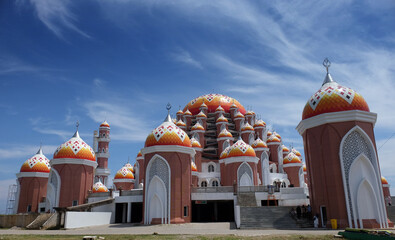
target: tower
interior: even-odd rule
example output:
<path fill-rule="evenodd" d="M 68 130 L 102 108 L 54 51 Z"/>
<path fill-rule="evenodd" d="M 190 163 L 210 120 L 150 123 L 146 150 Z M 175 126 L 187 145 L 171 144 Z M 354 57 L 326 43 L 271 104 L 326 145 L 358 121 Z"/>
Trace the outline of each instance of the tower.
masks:
<path fill-rule="evenodd" d="M 369 108 L 362 96 L 350 88 L 342 86 L 333 80 L 328 70 L 330 63 L 326 58 L 324 63 L 327 73 L 321 88 L 309 99 L 304 108 L 301 121 L 297 127 L 298 132 L 303 136 L 304 147 L 308 177 L 308 184 L 313 214 L 320 214 L 321 226 L 327 225 L 331 219 L 336 219 L 340 228 L 348 227 L 359 228 L 388 228 L 387 215 L 385 207 L 375 140 L 373 128 L 378 114 L 370 112 Z"/>
<path fill-rule="evenodd" d="M 95 154 L 92 148 L 81 139 L 78 130 L 78 122 L 77 125 L 77 130 L 71 139 L 59 146 L 55 152 L 51 161 L 51 169 L 48 181 L 46 203 L 46 210 L 52 211 L 54 207 L 66 207 L 73 206 L 85 203 L 88 193 L 92 189 L 94 178 L 94 172 L 97 165 Z"/>
<path fill-rule="evenodd" d="M 108 121 L 104 121 L 100 126 L 98 135 L 94 136 L 94 145 L 95 147 L 97 142 L 97 149 L 95 148 L 97 160 L 98 165 L 95 172 L 95 182 L 101 181 L 104 185 L 107 185 L 108 179 L 109 174 L 110 176 L 110 170 L 108 167 L 108 160 L 110 155 L 109 153 L 110 131 L 110 125 L 106 122 Z"/>
<path fill-rule="evenodd" d="M 39 151 L 35 155 L 29 159 L 25 161 L 21 167 L 20 171 L 17 175 L 18 190 L 16 199 L 16 203 L 17 213 L 36 212 L 40 212 L 39 203 L 42 202 L 46 195 L 48 178 L 50 170 L 49 164 L 49 160 L 45 157 L 40 146 Z"/>

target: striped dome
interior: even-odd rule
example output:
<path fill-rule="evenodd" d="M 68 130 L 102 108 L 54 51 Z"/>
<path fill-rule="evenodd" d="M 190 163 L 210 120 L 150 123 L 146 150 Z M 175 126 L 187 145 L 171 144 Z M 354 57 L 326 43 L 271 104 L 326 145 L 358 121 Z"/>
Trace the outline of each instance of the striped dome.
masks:
<path fill-rule="evenodd" d="M 207 116 L 208 115 L 204 114 L 204 112 L 200 111 L 199 114 L 196 115 L 197 118 L 207 118 Z"/>
<path fill-rule="evenodd" d="M 181 120 L 180 120 L 175 124 L 179 127 L 184 127 L 187 125 Z"/>
<path fill-rule="evenodd" d="M 267 148 L 267 146 L 265 142 L 259 138 L 257 138 L 251 145 L 251 147 L 255 149 L 260 148 Z"/>
<path fill-rule="evenodd" d="M 241 131 L 254 131 L 254 129 L 248 122 L 246 123 L 245 123 L 243 127 L 242 126 Z"/>
<path fill-rule="evenodd" d="M 100 127 L 103 128 L 110 128 L 110 126 L 107 121 L 103 121 L 105 122 L 101 123 Z"/>
<path fill-rule="evenodd" d="M 222 106 L 220 105 L 216 108 L 215 112 L 224 112 L 224 108 L 220 107 Z"/>
<path fill-rule="evenodd" d="M 169 115 L 167 119 L 167 120 L 160 125 L 156 128 L 147 136 L 145 144 L 145 147 L 147 147 L 159 145 L 176 145 L 188 147 L 192 147 L 191 146 L 190 140 L 187 134 L 181 129 L 171 122 L 170 117 Z"/>
<path fill-rule="evenodd" d="M 241 112 L 237 112 L 234 117 L 235 118 L 244 118 L 244 116 Z"/>
<path fill-rule="evenodd" d="M 289 148 L 288 148 L 284 145 L 283 144 L 282 149 L 283 153 L 288 153 L 289 152 Z"/>
<path fill-rule="evenodd" d="M 38 152 L 33 156 L 27 160 L 23 163 L 20 169 L 20 172 L 39 172 L 48 173 L 50 172 L 50 168 L 49 161 L 42 152 L 41 147 Z"/>
<path fill-rule="evenodd" d="M 132 172 L 126 167 L 122 167 L 120 170 L 119 169 L 115 175 L 114 179 L 134 179 L 134 176 Z"/>
<path fill-rule="evenodd" d="M 191 101 L 185 106 L 184 110 L 189 109 L 193 114 L 197 114 L 200 110 L 200 107 L 203 102 L 206 104 L 208 108 L 208 112 L 215 112 L 215 111 L 220 105 L 224 110 L 225 112 L 229 113 L 229 109 L 232 104 L 232 103 L 236 104 L 239 110 L 243 113 L 245 113 L 245 110 L 243 106 L 236 100 L 230 97 L 224 95 L 218 94 L 206 94 L 208 95 L 203 95 L 196 98 Z"/>
<path fill-rule="evenodd" d="M 297 150 L 293 148 L 292 148 L 291 152 L 293 152 L 296 156 L 301 157 L 302 156 L 300 152 Z"/>
<path fill-rule="evenodd" d="M 188 108 L 184 113 L 184 115 L 188 115 L 189 116 L 193 114 L 189 111 L 189 110 Z"/>
<path fill-rule="evenodd" d="M 273 132 L 274 136 L 275 134 L 277 138 L 281 139 L 281 137 L 277 132 Z"/>
<path fill-rule="evenodd" d="M 254 112 L 250 110 L 246 112 L 248 113 L 245 114 L 245 116 L 253 115 L 254 113 Z"/>
<path fill-rule="evenodd" d="M 255 151 L 254 150 L 251 146 L 246 143 L 241 139 L 238 140 L 238 141 L 231 146 L 230 145 L 229 150 L 227 153 L 227 158 L 234 157 L 256 157 Z"/>
<path fill-rule="evenodd" d="M 200 107 L 202 110 L 204 108 L 205 109 L 209 107 L 203 102 Z"/>
<path fill-rule="evenodd" d="M 360 94 L 349 88 L 340 85 L 332 79 L 331 75 L 328 73 L 321 88 L 314 94 L 313 94 L 309 100 L 306 104 L 304 108 L 302 116 L 302 120 L 326 113 L 346 111 L 353 110 L 359 110 L 368 112 L 370 111 L 368 105 L 364 99 Z"/>
<path fill-rule="evenodd" d="M 109 191 L 105 185 L 99 181 L 100 182 L 97 182 L 93 185 L 92 190 L 93 193 L 105 192 L 109 192 Z"/>
<path fill-rule="evenodd" d="M 183 115 L 184 114 L 182 110 L 180 109 L 179 109 L 176 114 L 177 115 Z"/>
<path fill-rule="evenodd" d="M 58 147 L 53 156 L 53 159 L 67 158 L 74 159 L 81 159 L 85 160 L 96 161 L 95 154 L 92 148 L 81 139 L 79 135 L 78 130 L 73 136 L 73 137 Z"/>
<path fill-rule="evenodd" d="M 129 162 L 125 164 L 124 167 L 128 168 L 132 173 L 136 173 L 135 172 L 133 167 Z"/>
<path fill-rule="evenodd" d="M 216 121 L 216 123 L 223 122 L 228 122 L 228 119 L 221 114 L 222 115 L 218 117 Z"/>
<path fill-rule="evenodd" d="M 290 152 L 285 158 L 284 156 L 283 163 L 283 164 L 296 163 L 302 163 L 302 162 L 298 156 L 297 156 L 292 152 Z"/>
<path fill-rule="evenodd" d="M 271 136 L 272 134 L 272 132 L 270 131 L 267 132 L 267 137 Z"/>
<path fill-rule="evenodd" d="M 142 159 L 143 157 L 142 153 L 140 152 L 142 151 L 139 151 L 136 157 L 136 159 Z"/>
<path fill-rule="evenodd" d="M 202 148 L 202 147 L 199 141 L 198 142 L 195 138 L 191 138 L 191 141 L 192 147 L 197 148 Z"/>
<path fill-rule="evenodd" d="M 268 137 L 267 142 L 268 143 L 272 143 L 277 142 L 275 143 L 279 143 L 282 141 L 275 135 L 277 134 L 272 134 Z"/>
<path fill-rule="evenodd" d="M 223 137 L 231 138 L 233 137 L 231 133 L 225 128 L 226 129 L 224 129 L 219 133 L 218 138 L 225 138 Z"/>
<path fill-rule="evenodd" d="M 191 162 L 191 171 L 196 172 L 197 172 L 197 168 L 195 163 L 192 161 Z"/>
<path fill-rule="evenodd" d="M 192 132 L 194 130 L 200 130 L 204 131 L 205 130 L 203 126 L 198 122 L 196 122 L 196 124 L 191 128 Z"/>
<path fill-rule="evenodd" d="M 253 126 L 255 128 L 259 128 L 267 126 L 266 125 L 266 124 L 263 120 L 259 120 L 255 122 Z"/>

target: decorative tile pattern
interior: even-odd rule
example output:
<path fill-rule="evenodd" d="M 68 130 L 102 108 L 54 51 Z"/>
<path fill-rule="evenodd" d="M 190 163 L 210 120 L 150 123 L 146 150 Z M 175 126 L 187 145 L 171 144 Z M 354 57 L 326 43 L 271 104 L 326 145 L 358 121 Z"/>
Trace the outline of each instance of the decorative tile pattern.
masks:
<path fill-rule="evenodd" d="M 250 167 L 249 167 L 247 163 L 242 163 L 242 164 L 238 170 L 237 177 L 238 175 L 238 183 L 240 183 L 240 180 L 244 173 L 247 173 L 251 180 L 253 179 L 253 174 Z"/>
<path fill-rule="evenodd" d="M 95 154 L 92 148 L 81 139 L 82 138 L 76 137 L 72 137 L 71 139 L 67 141 L 57 148 L 57 149 L 54 154 L 53 158 L 55 159 L 64 158 L 83 159 L 87 160 L 96 161 Z"/>
<path fill-rule="evenodd" d="M 160 158 L 156 158 L 150 161 L 153 161 L 150 167 L 149 172 L 149 177 L 147 185 L 148 184 L 149 184 L 154 176 L 158 176 L 164 183 L 166 187 L 168 197 L 169 195 L 169 182 L 170 170 L 164 160 Z"/>
<path fill-rule="evenodd" d="M 129 169 L 132 173 L 135 173 L 133 166 L 129 163 L 127 163 L 123 166 Z"/>
<path fill-rule="evenodd" d="M 97 182 L 93 185 L 92 190 L 93 193 L 104 192 L 109 192 L 109 191 L 105 185 L 99 181 L 100 182 Z"/>
<path fill-rule="evenodd" d="M 35 154 L 34 156 L 24 162 L 21 167 L 20 172 L 43 172 L 48 173 L 50 170 L 49 160 L 42 154 Z"/>
<path fill-rule="evenodd" d="M 132 171 L 131 171 L 126 167 L 122 167 L 120 170 L 119 169 L 115 175 L 114 179 L 134 179 L 134 175 L 133 175 Z"/>
<path fill-rule="evenodd" d="M 224 129 L 219 133 L 218 138 L 228 137 L 231 138 L 233 137 L 231 133 L 225 128 L 226 129 Z"/>
<path fill-rule="evenodd" d="M 190 139 L 184 131 L 171 122 L 163 122 L 160 126 L 153 130 L 148 136 L 145 143 L 145 147 L 147 147 L 157 145 L 178 145 L 182 146 L 191 147 Z"/>
<path fill-rule="evenodd" d="M 304 107 L 302 118 L 303 120 L 317 115 L 325 113 L 352 110 L 360 110 L 369 112 L 369 108 L 362 96 L 353 90 L 349 88 L 342 86 L 335 82 L 325 83 L 315 94 L 314 93 Z"/>
<path fill-rule="evenodd" d="M 231 146 L 229 148 L 227 156 L 228 158 L 231 157 L 256 157 L 255 151 L 254 150 L 251 146 L 247 144 L 242 140 L 241 139 L 239 140 Z"/>
<path fill-rule="evenodd" d="M 255 149 L 258 148 L 267 148 L 267 144 L 262 140 L 259 138 L 258 138 L 252 143 L 251 147 Z"/>
<path fill-rule="evenodd" d="M 244 114 L 246 111 L 242 105 L 236 100 L 230 97 L 224 95 L 218 94 L 206 94 L 208 95 L 203 95 L 196 98 L 191 101 L 185 106 L 184 110 L 189 109 L 195 116 L 200 110 L 200 108 L 203 103 L 203 102 L 207 105 L 208 111 L 209 112 L 215 112 L 215 111 L 220 105 L 224 110 L 224 111 L 229 113 L 229 109 L 232 104 L 234 103 L 240 111 Z"/>
<path fill-rule="evenodd" d="M 247 122 L 246 122 L 241 129 L 241 131 L 254 131 L 254 128 Z"/>
<path fill-rule="evenodd" d="M 283 164 L 296 163 L 302 163 L 302 161 L 300 159 L 295 153 L 291 152 L 285 156 L 283 160 Z"/>

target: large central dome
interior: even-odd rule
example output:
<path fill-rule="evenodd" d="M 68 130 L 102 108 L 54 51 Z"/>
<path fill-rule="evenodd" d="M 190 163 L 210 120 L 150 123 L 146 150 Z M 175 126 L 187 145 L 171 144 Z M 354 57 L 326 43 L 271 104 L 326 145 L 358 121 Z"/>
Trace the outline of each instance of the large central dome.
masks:
<path fill-rule="evenodd" d="M 246 112 L 245 108 L 235 99 L 224 95 L 218 94 L 207 94 L 198 97 L 189 102 L 184 108 L 184 112 L 188 109 L 194 116 L 200 112 L 200 108 L 204 101 L 208 108 L 208 112 L 215 112 L 216 109 L 220 106 L 227 112 L 229 113 L 230 107 L 234 104 L 236 105 L 239 111 L 243 114 L 247 113 Z"/>

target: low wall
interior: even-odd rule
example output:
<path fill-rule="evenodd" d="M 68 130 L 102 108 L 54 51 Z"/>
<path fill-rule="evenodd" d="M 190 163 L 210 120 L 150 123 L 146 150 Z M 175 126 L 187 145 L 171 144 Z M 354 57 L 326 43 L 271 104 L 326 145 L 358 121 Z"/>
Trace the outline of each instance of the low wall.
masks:
<path fill-rule="evenodd" d="M 30 214 L 25 214 L 5 215 L 0 215 L 0 228 L 10 228 L 15 226 L 24 228 L 36 219 L 39 214 L 40 213 L 32 213 Z"/>
<path fill-rule="evenodd" d="M 102 225 L 110 224 L 112 212 L 66 212 L 65 219 L 65 224 L 64 226 L 66 229 L 77 228 Z"/>

